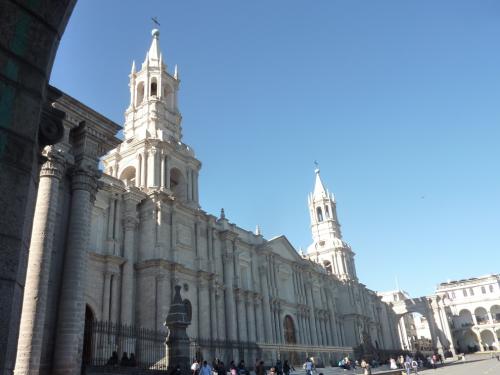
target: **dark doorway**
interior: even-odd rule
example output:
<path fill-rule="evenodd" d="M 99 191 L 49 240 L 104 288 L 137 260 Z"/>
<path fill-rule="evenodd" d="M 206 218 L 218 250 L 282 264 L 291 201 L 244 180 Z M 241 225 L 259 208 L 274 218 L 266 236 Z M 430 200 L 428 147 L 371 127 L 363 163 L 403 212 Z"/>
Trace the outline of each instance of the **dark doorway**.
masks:
<path fill-rule="evenodd" d="M 93 323 L 95 320 L 95 316 L 91 308 L 86 304 L 85 317 L 84 339 L 83 346 L 83 351 L 82 360 L 85 365 L 91 364 L 92 356 L 92 331 Z"/>

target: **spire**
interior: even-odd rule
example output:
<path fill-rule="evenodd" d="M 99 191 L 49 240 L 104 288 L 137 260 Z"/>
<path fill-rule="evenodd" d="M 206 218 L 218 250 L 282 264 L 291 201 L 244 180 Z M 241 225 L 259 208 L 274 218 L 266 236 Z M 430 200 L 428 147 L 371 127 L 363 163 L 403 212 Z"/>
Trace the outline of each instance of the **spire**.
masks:
<path fill-rule="evenodd" d="M 174 77 L 177 81 L 179 78 L 178 78 L 179 76 L 178 67 L 176 63 L 174 69 Z"/>
<path fill-rule="evenodd" d="M 258 225 L 256 225 L 255 234 L 255 235 L 260 236 L 262 235 L 260 226 Z"/>
<path fill-rule="evenodd" d="M 152 37 L 153 37 L 151 45 L 146 57 L 145 63 L 149 63 L 149 65 L 155 65 L 159 66 L 161 54 L 159 46 L 159 39 L 160 31 L 157 29 L 153 29 L 152 32 Z"/>
<path fill-rule="evenodd" d="M 327 193 L 320 176 L 320 171 L 319 167 L 316 167 L 315 172 L 316 176 L 315 181 L 315 185 L 313 195 L 315 197 L 326 197 Z"/>
<path fill-rule="evenodd" d="M 131 73 L 132 75 L 136 73 L 136 69 L 135 60 L 133 60 L 131 71 Z"/>

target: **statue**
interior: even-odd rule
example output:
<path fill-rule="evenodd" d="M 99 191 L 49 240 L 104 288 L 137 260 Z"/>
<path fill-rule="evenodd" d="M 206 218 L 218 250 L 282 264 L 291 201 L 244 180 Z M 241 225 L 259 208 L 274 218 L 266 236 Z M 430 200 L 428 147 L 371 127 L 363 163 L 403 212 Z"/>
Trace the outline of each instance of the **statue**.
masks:
<path fill-rule="evenodd" d="M 186 299 L 183 301 L 180 294 L 181 287 L 176 284 L 174 295 L 165 324 L 167 326 L 169 333 L 167 338 L 168 354 L 168 370 L 170 374 L 174 370 L 178 373 L 188 374 L 190 367 L 190 343 L 189 338 L 187 335 L 187 328 L 191 322 L 191 303 Z"/>

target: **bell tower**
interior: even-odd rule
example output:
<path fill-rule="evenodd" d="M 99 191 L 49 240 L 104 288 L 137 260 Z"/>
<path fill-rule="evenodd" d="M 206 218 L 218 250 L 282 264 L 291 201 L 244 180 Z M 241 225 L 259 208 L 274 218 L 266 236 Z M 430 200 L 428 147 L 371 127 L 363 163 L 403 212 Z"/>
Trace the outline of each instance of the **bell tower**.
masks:
<path fill-rule="evenodd" d="M 134 62 L 129 76 L 130 102 L 125 112 L 124 141 L 116 148 L 108 153 L 103 159 L 105 173 L 121 180 L 128 186 L 134 186 L 146 193 L 161 192 L 175 200 L 199 208 L 198 179 L 201 163 L 195 157 L 194 150 L 182 142 L 181 114 L 178 108 L 178 93 L 180 81 L 176 65 L 172 74 L 168 72 L 159 44 L 160 31 L 155 28 L 152 32 L 152 41 L 143 63 L 138 71 Z"/>
<path fill-rule="evenodd" d="M 315 180 L 314 191 L 308 195 L 308 202 L 310 214 L 313 243 L 308 247 L 307 254 L 308 258 L 324 266 L 328 273 L 335 274 L 339 279 L 346 280 L 357 280 L 354 259 L 354 253 L 346 242 L 343 241 L 339 222 L 337 217 L 335 196 L 324 187 L 320 175 L 320 171 L 318 167 L 315 170 Z"/>
<path fill-rule="evenodd" d="M 133 63 L 131 72 L 129 76 L 130 98 L 130 103 L 125 113 L 125 127 L 124 131 L 126 140 L 133 138 L 138 139 L 152 138 L 165 141 L 171 139 L 179 142 L 182 136 L 181 127 L 181 115 L 177 106 L 177 95 L 179 87 L 178 71 L 176 66 L 173 75 L 168 74 L 159 45 L 159 38 L 160 32 L 155 28 L 152 32 L 152 42 L 140 70 L 136 72 L 135 60 Z"/>

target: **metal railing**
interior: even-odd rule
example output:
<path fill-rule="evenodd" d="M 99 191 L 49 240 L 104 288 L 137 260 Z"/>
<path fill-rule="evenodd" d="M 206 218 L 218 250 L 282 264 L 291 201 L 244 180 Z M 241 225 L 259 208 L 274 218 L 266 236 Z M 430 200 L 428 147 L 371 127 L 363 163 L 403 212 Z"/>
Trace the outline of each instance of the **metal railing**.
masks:
<path fill-rule="evenodd" d="M 84 348 L 83 359 L 85 364 L 89 366 L 134 367 L 143 369 L 160 370 L 167 370 L 166 336 L 166 332 L 103 321 L 90 321 L 86 323 L 84 342 Z"/>

